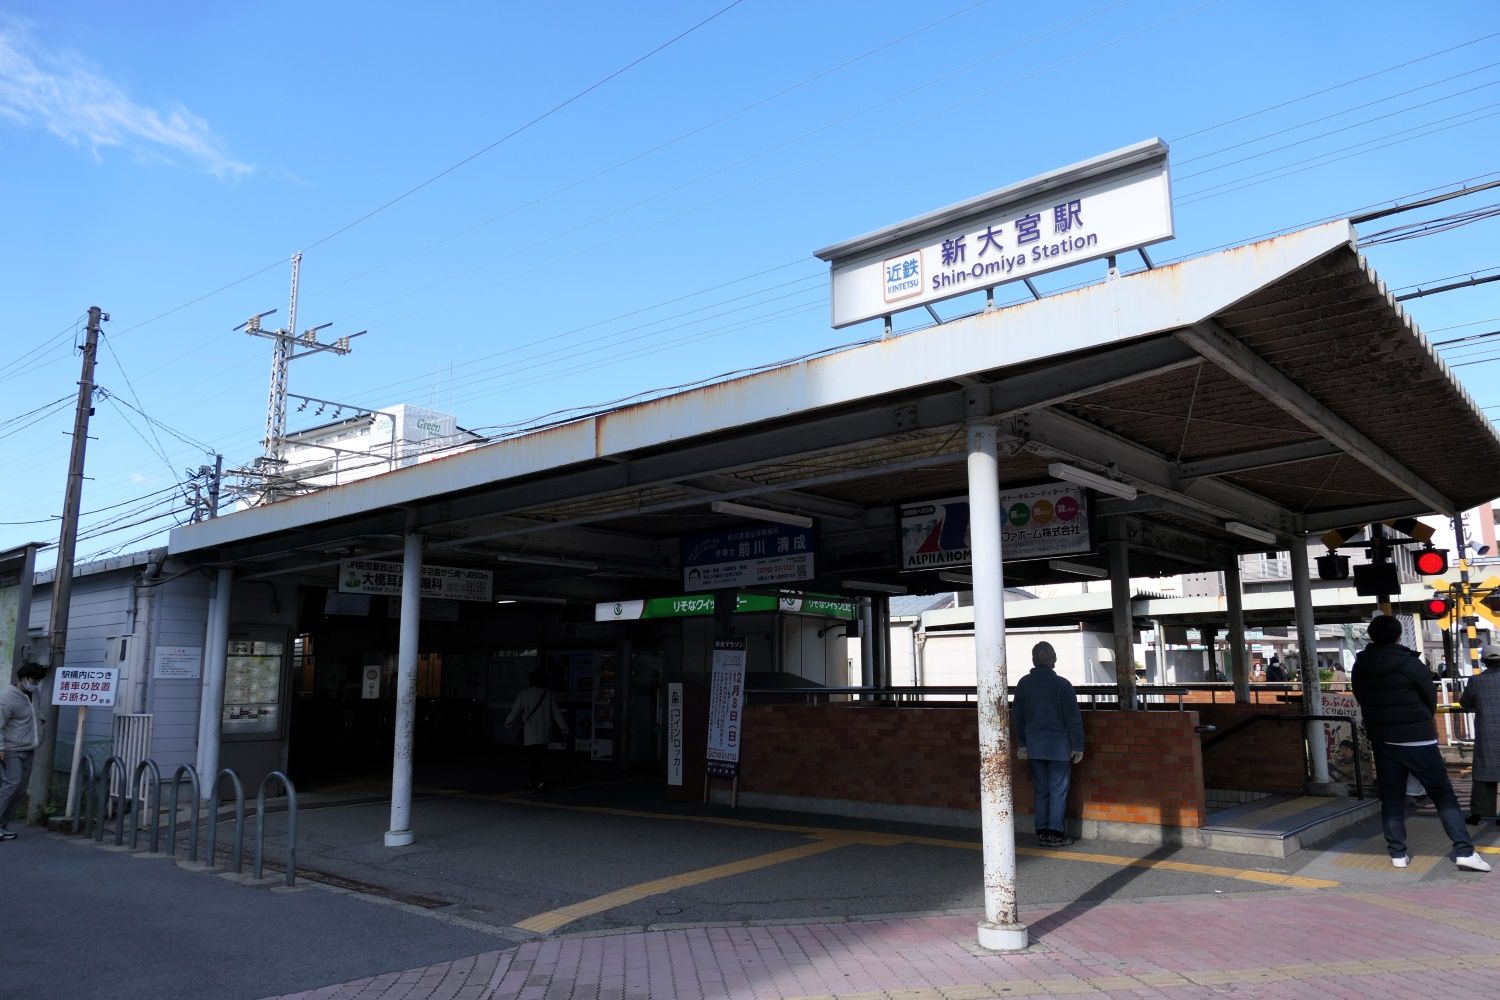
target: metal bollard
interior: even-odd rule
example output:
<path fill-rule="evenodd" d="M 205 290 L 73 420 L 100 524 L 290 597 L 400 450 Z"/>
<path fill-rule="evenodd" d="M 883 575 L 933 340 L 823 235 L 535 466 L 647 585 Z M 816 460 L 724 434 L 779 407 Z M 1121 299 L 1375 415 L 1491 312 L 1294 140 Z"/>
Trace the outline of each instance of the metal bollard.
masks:
<path fill-rule="evenodd" d="M 159 767 L 152 759 L 146 758 L 137 765 L 131 784 L 132 802 L 137 805 L 148 800 L 146 796 L 139 795 L 140 782 L 143 775 L 148 773 L 151 777 L 151 787 L 154 794 L 149 800 L 150 804 L 151 839 L 149 853 L 157 853 L 159 844 L 161 791 L 161 776 Z M 130 845 L 132 850 L 137 849 L 140 823 L 135 815 L 133 806 Z"/>
<path fill-rule="evenodd" d="M 68 803 L 73 819 L 71 832 L 77 834 L 81 831 L 88 837 L 94 818 L 94 797 L 91 793 L 97 778 L 96 770 L 91 758 L 84 753 L 80 758 L 81 779 L 76 790 L 77 799 Z"/>
<path fill-rule="evenodd" d="M 201 786 L 196 768 L 188 763 L 178 767 L 172 781 L 169 803 L 170 814 L 168 823 L 169 855 L 175 858 L 177 822 L 180 784 L 185 772 L 190 781 L 192 794 L 193 814 L 190 824 L 190 839 L 189 860 L 196 863 L 198 857 L 199 817 L 201 810 Z"/>
<path fill-rule="evenodd" d="M 279 780 L 285 790 L 288 801 L 288 842 L 285 884 L 292 887 L 295 881 L 297 818 L 297 801 L 295 788 L 285 773 L 274 770 L 264 778 L 258 790 L 255 841 L 254 875 L 257 880 L 262 879 L 264 846 L 264 820 L 267 787 L 273 779 Z"/>
<path fill-rule="evenodd" d="M 209 804 L 209 813 L 206 820 L 208 827 L 208 841 L 206 857 L 206 863 L 211 869 L 216 861 L 216 834 L 218 822 L 219 790 L 222 781 L 226 776 L 231 780 L 235 795 L 236 806 L 235 827 L 235 841 L 232 860 L 233 871 L 238 874 L 243 872 L 244 796 L 242 781 L 232 768 L 224 768 L 218 772 L 210 789 Z"/>
<path fill-rule="evenodd" d="M 104 831 L 107 822 L 111 767 L 113 766 L 121 784 L 120 791 L 116 797 L 116 807 L 117 817 L 115 840 L 115 846 L 123 845 L 125 794 L 127 790 L 126 762 L 120 756 L 111 756 L 105 762 L 102 769 L 100 795 L 100 813 L 96 841 L 102 843 Z"/>

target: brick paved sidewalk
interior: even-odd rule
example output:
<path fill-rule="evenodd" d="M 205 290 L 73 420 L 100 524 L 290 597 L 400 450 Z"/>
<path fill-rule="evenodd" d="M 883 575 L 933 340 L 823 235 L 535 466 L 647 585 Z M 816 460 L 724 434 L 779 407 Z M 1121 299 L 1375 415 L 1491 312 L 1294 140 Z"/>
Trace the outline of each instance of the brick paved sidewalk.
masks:
<path fill-rule="evenodd" d="M 1026 912 L 1034 947 L 1021 954 L 991 955 L 974 946 L 975 916 L 967 915 L 752 927 L 697 928 L 551 938 L 454 962 L 291 995 L 286 1000 L 613 1000 L 688 998 L 692 1000 L 970 1000 L 1067 994 L 1094 997 L 1207 997 L 1230 991 L 1256 998 L 1471 998 L 1496 995 L 1500 974 L 1500 921 L 1493 912 L 1493 885 L 1480 875 L 1470 881 L 1401 890 L 1282 892 L 1082 905 Z"/>

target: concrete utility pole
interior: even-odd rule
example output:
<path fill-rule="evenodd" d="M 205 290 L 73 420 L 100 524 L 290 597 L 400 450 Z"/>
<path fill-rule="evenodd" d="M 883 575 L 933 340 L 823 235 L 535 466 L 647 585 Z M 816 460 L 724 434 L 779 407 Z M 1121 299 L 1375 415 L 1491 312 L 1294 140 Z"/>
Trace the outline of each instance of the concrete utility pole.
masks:
<path fill-rule="evenodd" d="M 39 701 L 37 716 L 43 723 L 43 731 L 35 754 L 28 792 L 29 800 L 27 819 L 32 825 L 45 823 L 55 754 L 59 712 L 51 699 L 57 671 L 65 662 L 73 567 L 89 421 L 93 411 L 94 375 L 100 324 L 109 317 L 96 306 L 89 308 L 70 459 L 49 614 L 48 633 L 50 642 L 49 669 L 36 696 Z"/>
<path fill-rule="evenodd" d="M 1478 659 L 1479 651 L 1475 626 L 1468 624 L 1475 613 L 1472 607 L 1472 591 L 1470 583 L 1467 544 L 1462 511 L 1458 511 L 1452 519 L 1458 558 L 1459 577 L 1459 600 L 1455 602 L 1460 626 L 1454 630 L 1457 649 L 1456 673 L 1461 677 L 1469 677 L 1478 672 Z"/>

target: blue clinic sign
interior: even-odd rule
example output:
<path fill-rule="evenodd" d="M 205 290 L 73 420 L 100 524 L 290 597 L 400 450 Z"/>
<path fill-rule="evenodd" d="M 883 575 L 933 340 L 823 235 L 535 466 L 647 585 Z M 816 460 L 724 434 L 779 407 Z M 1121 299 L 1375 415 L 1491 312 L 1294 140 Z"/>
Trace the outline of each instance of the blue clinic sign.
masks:
<path fill-rule="evenodd" d="M 683 586 L 690 591 L 727 589 L 808 580 L 814 577 L 814 541 L 812 529 L 772 524 L 733 528 L 682 536 Z"/>

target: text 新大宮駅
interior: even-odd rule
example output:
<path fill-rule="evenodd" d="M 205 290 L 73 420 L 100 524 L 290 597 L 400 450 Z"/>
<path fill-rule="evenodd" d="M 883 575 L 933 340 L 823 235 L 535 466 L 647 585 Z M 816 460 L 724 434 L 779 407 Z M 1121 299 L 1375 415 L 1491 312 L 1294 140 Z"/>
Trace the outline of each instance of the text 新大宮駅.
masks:
<path fill-rule="evenodd" d="M 1077 199 L 1055 205 L 1052 211 L 1052 228 L 1055 239 L 1051 242 L 1042 242 L 1041 215 L 1036 213 L 1019 216 L 1014 221 L 1015 253 L 1009 253 L 1002 243 L 1006 227 L 991 225 L 975 237 L 978 247 L 973 264 L 968 261 L 968 236 L 962 233 L 942 242 L 942 263 L 945 270 L 933 275 L 930 280 L 931 290 L 937 290 L 975 280 L 983 280 L 1025 269 L 1029 262 L 1033 264 L 1053 263 L 1055 259 L 1098 246 L 1098 234 L 1076 232 L 1084 226 L 1082 201 Z"/>

